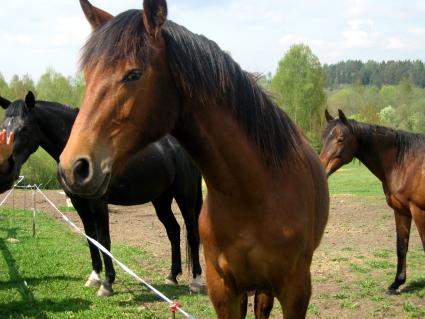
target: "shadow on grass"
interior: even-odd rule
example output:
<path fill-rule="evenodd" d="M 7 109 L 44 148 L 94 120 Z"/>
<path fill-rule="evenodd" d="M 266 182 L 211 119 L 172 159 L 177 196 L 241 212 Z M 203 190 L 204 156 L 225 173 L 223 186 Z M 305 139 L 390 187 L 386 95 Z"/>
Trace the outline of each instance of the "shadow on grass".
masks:
<path fill-rule="evenodd" d="M 7 303 L 0 303 L 0 318 L 20 318 L 29 316 L 32 318 L 41 319 L 48 318 L 46 312 L 80 311 L 89 308 L 91 304 L 88 300 L 71 298 L 59 301 L 50 299 L 36 300 L 29 286 L 33 286 L 42 281 L 51 280 L 80 280 L 80 278 L 76 278 L 65 276 L 48 276 L 41 278 L 23 278 L 19 272 L 16 261 L 7 246 L 4 239 L 0 239 L 0 251 L 6 262 L 8 270 L 10 281 L 6 282 L 0 282 L 0 289 L 15 288 L 21 296 L 21 300 Z"/>
<path fill-rule="evenodd" d="M 79 277 L 63 276 L 44 276 L 42 277 L 38 277 L 34 278 L 28 277 L 19 277 L 19 279 L 12 280 L 6 281 L 1 281 L 0 279 L 0 290 L 7 289 L 19 288 L 22 286 L 22 282 L 25 281 L 30 287 L 32 286 L 36 286 L 40 283 L 44 283 L 50 281 L 63 281 L 67 282 L 72 281 L 79 281 L 83 280 Z"/>
<path fill-rule="evenodd" d="M 22 299 L 28 302 L 35 300 L 32 291 L 28 287 L 28 286 L 24 284 L 24 280 L 21 276 L 18 270 L 15 259 L 7 247 L 4 239 L 0 239 L 0 250 L 6 262 L 8 267 L 9 277 L 11 282 L 16 282 L 17 286 L 16 287 L 21 295 Z"/>
<path fill-rule="evenodd" d="M 14 227 L 8 227 L 6 228 L 0 227 L 0 231 L 5 231 L 7 234 L 7 238 L 17 238 L 18 231 L 22 231 L 23 230 L 22 228 Z"/>
<path fill-rule="evenodd" d="M 410 282 L 402 289 L 402 293 L 416 293 L 420 291 L 425 289 L 425 278 L 419 278 L 421 279 L 414 280 Z"/>
<path fill-rule="evenodd" d="M 0 303 L 0 318 L 10 318 L 8 319 L 16 318 L 29 317 L 39 319 L 51 318 L 51 314 L 47 316 L 47 313 L 73 312 L 77 312 L 88 309 L 90 308 L 91 302 L 83 299 L 75 298 L 70 298 L 59 301 L 48 299 L 38 300 L 30 302 L 25 300 L 6 303 Z"/>

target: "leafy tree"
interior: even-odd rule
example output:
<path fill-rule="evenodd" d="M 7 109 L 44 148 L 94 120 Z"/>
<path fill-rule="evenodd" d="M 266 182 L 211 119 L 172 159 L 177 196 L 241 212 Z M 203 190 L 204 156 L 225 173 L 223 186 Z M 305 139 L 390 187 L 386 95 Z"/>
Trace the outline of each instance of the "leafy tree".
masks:
<path fill-rule="evenodd" d="M 409 78 L 413 84 L 419 87 L 425 87 L 425 68 L 423 62 L 419 60 L 415 60 L 417 61 L 414 61 L 412 66 L 410 70 L 410 74 Z"/>
<path fill-rule="evenodd" d="M 29 90 L 33 91 L 35 94 L 35 86 L 33 81 L 31 77 L 27 74 L 26 74 L 21 77 L 17 76 L 19 75 L 14 75 L 11 80 L 9 84 L 9 94 L 8 98 L 11 100 L 23 99 L 25 97 Z"/>
<path fill-rule="evenodd" d="M 9 88 L 8 84 L 5 80 L 2 74 L 0 72 L 0 96 L 5 96 L 5 98 L 8 94 Z"/>
<path fill-rule="evenodd" d="M 388 105 L 379 112 L 379 115 L 381 122 L 382 123 L 386 125 L 390 126 L 394 124 L 396 119 L 396 111 L 392 106 Z"/>
<path fill-rule="evenodd" d="M 325 84 L 325 76 L 319 60 L 312 52 L 310 48 L 303 44 L 298 44 L 292 46 L 279 63 L 279 67 L 275 75 L 272 80 L 272 88 L 276 96 L 277 101 L 280 106 L 285 109 L 288 113 L 307 133 L 313 139 L 319 137 L 319 129 L 326 99 L 324 90 Z"/>
<path fill-rule="evenodd" d="M 72 101 L 72 88 L 67 78 L 52 69 L 48 69 L 40 78 L 38 82 L 36 87 L 37 93 L 37 99 L 57 102 L 65 104 L 70 104 Z"/>
<path fill-rule="evenodd" d="M 83 96 L 85 88 L 85 81 L 83 75 L 80 73 L 75 76 L 76 77 L 71 77 L 68 79 L 71 85 L 72 89 L 72 100 L 70 101 L 70 105 L 75 107 L 79 107 L 82 101 Z"/>

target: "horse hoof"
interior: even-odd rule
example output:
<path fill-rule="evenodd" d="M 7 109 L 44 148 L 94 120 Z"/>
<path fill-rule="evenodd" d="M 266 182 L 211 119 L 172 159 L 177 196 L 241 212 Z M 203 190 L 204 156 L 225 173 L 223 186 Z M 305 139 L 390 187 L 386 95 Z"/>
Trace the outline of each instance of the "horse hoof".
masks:
<path fill-rule="evenodd" d="M 95 287 L 97 288 L 98 287 L 101 285 L 101 282 L 99 274 L 94 271 L 93 270 L 89 277 L 87 281 L 84 286 L 88 288 Z"/>
<path fill-rule="evenodd" d="M 97 293 L 97 296 L 102 297 L 108 297 L 113 295 L 113 289 L 111 288 L 109 289 L 107 288 L 102 284 L 99 289 Z"/>
<path fill-rule="evenodd" d="M 194 285 L 190 285 L 189 289 L 191 293 L 199 294 L 200 293 L 203 291 L 203 287 L 201 286 Z"/>
<path fill-rule="evenodd" d="M 167 277 L 165 280 L 165 284 L 168 285 L 173 286 L 177 286 L 178 284 L 177 280 Z"/>
<path fill-rule="evenodd" d="M 84 286 L 87 288 L 92 288 L 96 287 L 97 288 L 101 285 L 101 281 L 99 280 L 91 279 L 89 278 L 85 284 Z"/>
<path fill-rule="evenodd" d="M 201 293 L 203 289 L 202 276 L 200 275 L 198 275 L 194 278 L 193 278 L 192 282 L 189 288 L 191 293 Z"/>
<path fill-rule="evenodd" d="M 387 295 L 391 296 L 398 295 L 400 294 L 400 290 L 399 289 L 389 288 L 388 288 L 386 292 Z"/>

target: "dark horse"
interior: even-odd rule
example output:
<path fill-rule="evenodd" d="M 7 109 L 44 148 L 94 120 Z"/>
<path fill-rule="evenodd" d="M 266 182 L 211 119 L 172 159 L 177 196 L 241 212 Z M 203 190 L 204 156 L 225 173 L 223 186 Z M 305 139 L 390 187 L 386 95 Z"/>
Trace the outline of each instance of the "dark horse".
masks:
<path fill-rule="evenodd" d="M 206 259 L 206 275 L 209 294 L 219 318 L 237 319 L 245 317 L 247 291 L 256 291 L 256 318 L 268 318 L 275 295 L 283 307 L 285 318 L 304 318 L 311 294 L 311 280 L 310 269 L 313 253 L 320 242 L 327 221 L 329 200 L 326 177 L 318 157 L 302 134 L 285 113 L 279 109 L 257 84 L 253 76 L 247 73 L 213 42 L 167 20 L 167 6 L 164 0 L 144 0 L 144 10 L 131 10 L 114 17 L 95 7 L 85 0 L 80 0 L 83 10 L 94 30 L 84 49 L 81 61 L 87 83 L 83 104 L 61 158 L 58 168 L 64 188 L 77 194 L 100 196 L 104 193 L 104 185 L 135 152 L 168 133 L 174 135 L 182 144 L 201 169 L 208 187 L 208 195 L 200 215 L 200 232 Z M 82 165 L 86 170 L 74 169 Z"/>
<path fill-rule="evenodd" d="M 406 261 L 412 217 L 418 229 L 424 249 L 425 249 L 425 135 L 396 130 L 380 126 L 367 124 L 347 119 L 343 112 L 339 110 L 339 118 L 335 119 L 326 111 L 327 126 L 323 133 L 323 147 L 320 158 L 328 176 L 344 165 L 350 162 L 355 158 L 359 159 L 382 183 L 388 205 L 394 210 L 397 238 L 397 271 L 394 282 L 388 288 L 388 294 L 395 294 L 399 292 L 399 287 L 406 282 Z"/>
<path fill-rule="evenodd" d="M 198 218 L 202 202 L 201 175 L 185 152 L 173 137 L 167 136 L 135 155 L 123 171 L 114 180 L 103 197 L 96 200 L 83 198 L 75 195 L 69 195 L 83 223 L 86 234 L 97 240 L 109 250 L 111 246 L 108 215 L 108 203 L 120 205 L 135 205 L 152 201 L 158 217 L 165 227 L 171 244 L 172 256 L 171 272 L 167 279 L 168 283 L 177 284 L 177 275 L 181 273 L 180 228 L 171 209 L 171 204 L 174 197 L 180 208 L 187 228 L 187 238 L 193 265 L 193 281 L 191 287 L 194 291 L 200 289 L 201 271 L 199 260 L 199 243 Z M 2 127 L 15 133 L 13 153 L 9 160 L 10 168 L 8 173 L 0 176 L 0 190 L 3 192 L 11 187 L 18 176 L 22 165 L 40 145 L 57 161 L 68 139 L 73 124 L 78 113 L 78 109 L 68 107 L 57 103 L 36 101 L 31 91 L 26 97 L 25 101 L 19 100 L 12 103 L 0 97 L 0 105 L 7 110 Z M 98 249 L 89 242 L 93 271 L 85 286 L 100 285 L 99 274 L 102 269 L 102 263 Z M 101 286 L 98 295 L 111 295 L 115 272 L 111 259 L 104 255 L 106 281 Z"/>

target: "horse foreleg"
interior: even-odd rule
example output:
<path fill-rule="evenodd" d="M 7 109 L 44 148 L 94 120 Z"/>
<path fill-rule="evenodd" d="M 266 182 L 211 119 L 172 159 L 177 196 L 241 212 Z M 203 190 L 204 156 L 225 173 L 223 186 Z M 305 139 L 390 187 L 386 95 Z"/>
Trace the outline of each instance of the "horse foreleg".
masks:
<path fill-rule="evenodd" d="M 192 281 L 190 285 L 190 290 L 195 293 L 201 292 L 203 286 L 202 279 L 202 269 L 200 264 L 199 251 L 200 242 L 198 220 L 200 206 L 198 209 L 196 206 L 196 198 L 191 199 L 191 198 L 181 196 L 177 196 L 176 199 L 185 222 L 187 233 L 187 239 L 189 247 L 190 252 L 190 259 L 192 266 Z"/>
<path fill-rule="evenodd" d="M 71 197 L 71 201 L 79 216 L 83 224 L 84 230 L 87 235 L 92 238 L 97 240 L 96 230 L 93 218 L 91 214 L 88 201 L 83 199 Z M 85 284 L 85 287 L 97 287 L 101 286 L 100 273 L 102 270 L 102 261 L 100 255 L 99 249 L 95 246 L 89 241 L 88 242 L 92 264 L 92 268 L 93 270 Z"/>
<path fill-rule="evenodd" d="M 212 302 L 216 312 L 218 319 L 245 319 L 247 303 L 247 297 L 246 293 L 238 294 L 232 284 L 223 279 L 219 274 L 211 262 L 206 261 L 206 277 L 209 297 Z"/>
<path fill-rule="evenodd" d="M 422 244 L 424 250 L 425 252 L 425 210 L 419 209 L 416 205 L 412 205 L 411 208 L 412 215 L 420 236 Z"/>
<path fill-rule="evenodd" d="M 284 319 L 300 319 L 305 318 L 311 294 L 311 286 L 310 263 L 304 262 L 300 262 L 293 273 L 287 276 L 286 280 L 281 287 L 277 297 L 283 309 Z"/>
<path fill-rule="evenodd" d="M 411 216 L 399 213 L 396 209 L 394 212 L 396 225 L 397 245 L 397 271 L 394 282 L 389 286 L 387 290 L 387 294 L 393 295 L 399 293 L 399 287 L 406 282 L 406 257 L 408 249 L 411 224 Z"/>
<path fill-rule="evenodd" d="M 182 273 L 181 262 L 180 237 L 180 227 L 171 209 L 172 196 L 168 194 L 165 194 L 152 202 L 156 211 L 156 213 L 159 219 L 164 226 L 166 230 L 167 235 L 171 245 L 172 262 L 171 269 L 170 273 L 166 279 L 166 284 L 178 285 L 177 276 Z"/>
<path fill-rule="evenodd" d="M 255 318 L 258 319 L 268 319 L 272 310 L 274 302 L 274 296 L 268 293 L 260 293 L 256 292 L 255 295 L 254 308 Z"/>
<path fill-rule="evenodd" d="M 92 214 L 94 215 L 97 235 L 99 243 L 103 246 L 109 251 L 111 250 L 111 243 L 109 225 L 109 217 L 107 203 L 105 200 L 96 200 L 96 202 L 92 202 Z M 116 275 L 112 260 L 109 256 L 102 252 L 105 269 L 105 280 L 102 284 L 98 291 L 97 296 L 111 296 L 113 293 L 112 284 L 114 283 Z"/>

